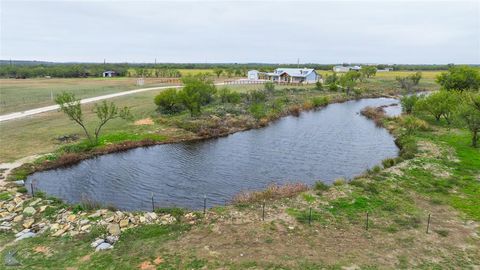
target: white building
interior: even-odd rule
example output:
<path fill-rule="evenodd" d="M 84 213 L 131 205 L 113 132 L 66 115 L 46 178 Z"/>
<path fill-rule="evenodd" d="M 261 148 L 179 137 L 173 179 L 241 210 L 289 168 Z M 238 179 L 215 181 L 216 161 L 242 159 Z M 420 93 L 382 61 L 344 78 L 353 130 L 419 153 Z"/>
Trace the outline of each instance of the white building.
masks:
<path fill-rule="evenodd" d="M 118 74 L 114 71 L 106 71 L 102 73 L 103 77 L 113 77 L 117 75 Z"/>
<path fill-rule="evenodd" d="M 301 68 L 278 68 L 273 72 L 264 73 L 254 70 L 248 71 L 248 80 L 257 80 L 261 77 L 274 82 L 283 83 L 315 83 L 320 80 L 321 80 L 321 76 L 313 69 Z"/>
<path fill-rule="evenodd" d="M 352 70 L 356 71 L 360 71 L 362 67 L 360 66 L 334 66 L 333 69 L 334 72 L 342 73 L 347 72 Z"/>
<path fill-rule="evenodd" d="M 248 80 L 258 80 L 259 78 L 259 71 L 257 70 L 252 70 L 248 71 L 248 75 L 247 73 Z"/>

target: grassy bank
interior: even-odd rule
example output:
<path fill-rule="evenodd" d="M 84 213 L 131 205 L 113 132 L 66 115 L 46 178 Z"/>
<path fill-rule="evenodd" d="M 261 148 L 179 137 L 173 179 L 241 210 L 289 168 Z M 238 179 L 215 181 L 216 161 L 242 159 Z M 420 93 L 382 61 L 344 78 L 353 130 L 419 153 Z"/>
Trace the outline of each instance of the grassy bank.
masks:
<path fill-rule="evenodd" d="M 474 269 L 480 265 L 480 150 L 469 147 L 469 137 L 467 131 L 425 119 L 415 119 L 415 125 L 406 117 L 389 119 L 375 112 L 369 115 L 392 132 L 401 147 L 401 155 L 396 159 L 389 160 L 347 183 L 338 179 L 332 187 L 319 184 L 308 190 L 300 186 L 270 188 L 264 192 L 241 196 L 237 204 L 211 209 L 201 223 L 189 225 L 180 219 L 178 223 L 169 225 L 149 225 L 127 230 L 112 250 L 95 253 L 88 245 L 95 238 L 94 234 L 55 238 L 45 235 L 7 245 L 14 237 L 10 234 L 0 234 L 0 243 L 6 244 L 2 251 L 2 257 L 10 250 L 18 251 L 15 257 L 23 264 L 17 269 L 71 268 L 80 269 L 191 269 L 213 268 L 242 269 L 342 269 L 348 267 L 355 269 Z M 266 199 L 264 217 L 261 212 Z M 427 234 L 428 215 L 431 216 Z"/>

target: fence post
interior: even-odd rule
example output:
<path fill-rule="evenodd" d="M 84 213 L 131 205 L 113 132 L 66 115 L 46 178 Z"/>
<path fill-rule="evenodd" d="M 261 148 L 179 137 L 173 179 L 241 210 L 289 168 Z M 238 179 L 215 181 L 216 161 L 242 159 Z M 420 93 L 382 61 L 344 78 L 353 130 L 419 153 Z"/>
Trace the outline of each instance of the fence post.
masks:
<path fill-rule="evenodd" d="M 310 226 L 311 224 L 312 210 L 311 205 L 309 208 L 309 220 L 308 221 Z"/>
<path fill-rule="evenodd" d="M 31 191 L 32 197 L 35 197 L 34 190 L 34 185 L 33 181 L 34 181 L 33 178 L 30 184 L 31 188 Z"/>
<path fill-rule="evenodd" d="M 152 210 L 153 213 L 155 208 L 154 205 L 154 195 L 152 191 L 151 196 Z"/>
<path fill-rule="evenodd" d="M 427 226 L 426 232 L 428 235 L 429 231 L 430 224 L 431 218 L 431 214 L 429 213 L 428 217 Z"/>
<path fill-rule="evenodd" d="M 368 232 L 369 226 L 369 213 L 367 210 L 366 215 L 366 229 Z"/>
<path fill-rule="evenodd" d="M 264 199 L 262 206 L 262 221 L 266 220 L 265 219 L 265 201 Z"/>
<path fill-rule="evenodd" d="M 206 207 L 207 197 L 205 193 L 204 198 L 204 203 L 203 214 L 206 215 Z"/>

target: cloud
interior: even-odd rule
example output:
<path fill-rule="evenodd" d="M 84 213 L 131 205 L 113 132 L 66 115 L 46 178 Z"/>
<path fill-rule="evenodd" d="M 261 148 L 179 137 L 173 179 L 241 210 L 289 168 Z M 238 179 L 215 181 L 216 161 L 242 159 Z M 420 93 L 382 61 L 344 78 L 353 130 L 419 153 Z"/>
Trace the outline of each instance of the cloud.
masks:
<path fill-rule="evenodd" d="M 480 63 L 480 4 L 476 1 L 454 1 L 450 2 L 374 1 L 291 1 L 43 1 L 1 1 L 1 38 L 0 59 L 30 59 L 60 61 L 101 61 L 105 58 L 111 62 L 152 62 L 156 57 L 158 62 L 257 62 L 294 63 L 299 58 L 304 62 L 331 63 L 350 62 L 407 63 Z"/>

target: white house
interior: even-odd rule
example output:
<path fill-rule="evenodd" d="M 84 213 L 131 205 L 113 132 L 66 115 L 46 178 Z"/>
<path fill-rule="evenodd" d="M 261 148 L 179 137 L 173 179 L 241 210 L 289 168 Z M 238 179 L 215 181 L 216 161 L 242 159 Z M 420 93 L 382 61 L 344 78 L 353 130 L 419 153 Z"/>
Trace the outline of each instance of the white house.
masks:
<path fill-rule="evenodd" d="M 360 71 L 362 67 L 360 66 L 334 66 L 333 69 L 334 72 L 338 72 L 340 73 L 347 72 L 352 70 L 356 71 Z"/>
<path fill-rule="evenodd" d="M 103 77 L 113 77 L 117 75 L 118 74 L 114 71 L 106 71 L 102 73 Z"/>
<path fill-rule="evenodd" d="M 247 76 L 248 76 L 248 80 L 258 80 L 259 78 L 259 71 L 257 70 L 249 70 Z"/>
<path fill-rule="evenodd" d="M 273 72 L 264 73 L 254 70 L 248 71 L 248 80 L 256 80 L 261 77 L 274 82 L 285 83 L 315 83 L 321 79 L 321 77 L 314 69 L 300 68 L 278 68 Z"/>

